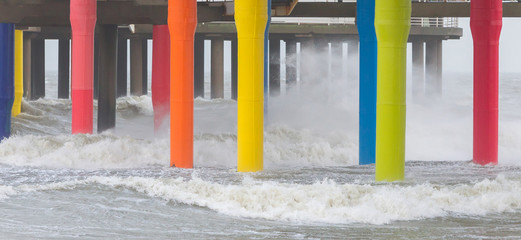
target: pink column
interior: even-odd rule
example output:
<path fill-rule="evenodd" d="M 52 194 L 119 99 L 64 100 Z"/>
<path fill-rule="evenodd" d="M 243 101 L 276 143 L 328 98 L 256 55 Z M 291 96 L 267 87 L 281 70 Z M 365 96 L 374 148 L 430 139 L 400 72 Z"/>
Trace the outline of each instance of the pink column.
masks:
<path fill-rule="evenodd" d="M 153 28 L 153 48 L 152 71 L 152 99 L 154 111 L 154 122 L 155 130 L 158 131 L 165 118 L 169 113 L 170 107 L 170 38 L 168 25 L 155 25 Z"/>
<path fill-rule="evenodd" d="M 475 163 L 483 165 L 488 164 L 497 164 L 498 160 L 498 77 L 499 39 L 502 26 L 502 0 L 473 0 L 471 3 L 471 18 L 470 22 L 474 43 L 474 137 L 473 160 Z"/>
<path fill-rule="evenodd" d="M 96 0 L 70 0 L 70 19 L 72 30 L 72 134 L 88 133 L 92 133 L 93 129 L 93 66 L 94 44 L 94 30 L 96 22 Z"/>

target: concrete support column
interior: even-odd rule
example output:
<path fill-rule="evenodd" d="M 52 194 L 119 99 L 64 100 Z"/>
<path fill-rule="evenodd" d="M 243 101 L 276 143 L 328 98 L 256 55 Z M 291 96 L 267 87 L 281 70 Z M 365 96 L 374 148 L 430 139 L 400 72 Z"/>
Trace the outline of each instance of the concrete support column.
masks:
<path fill-rule="evenodd" d="M 98 107 L 98 114 L 97 129 L 98 133 L 115 127 L 116 113 L 116 104 L 117 58 L 117 44 L 118 40 L 117 29 L 117 25 L 99 25 L 99 46 L 100 50 L 99 61 L 99 84 Z"/>
<path fill-rule="evenodd" d="M 69 38 L 59 39 L 59 43 L 58 70 L 58 98 L 63 99 L 68 99 L 69 97 L 70 84 L 69 71 L 70 47 Z"/>
<path fill-rule="evenodd" d="M 131 95 L 140 96 L 147 90 L 142 86 L 146 85 L 143 83 L 146 82 L 146 71 L 147 73 L 145 58 L 146 60 L 146 40 L 137 36 L 136 38 L 130 39 L 130 70 L 131 78 L 130 89 Z"/>
<path fill-rule="evenodd" d="M 211 99 L 220 98 L 224 98 L 224 42 L 223 38 L 214 38 L 211 42 Z"/>
<path fill-rule="evenodd" d="M 323 38 L 319 38 L 321 39 L 315 39 L 315 55 L 310 57 L 312 57 L 314 61 L 314 69 L 312 65 L 310 70 L 314 71 L 314 76 L 313 76 L 316 82 L 317 81 L 322 82 L 329 79 L 329 41 Z"/>
<path fill-rule="evenodd" d="M 204 69 L 204 35 L 199 34 L 195 34 L 194 47 L 194 96 L 195 98 L 199 97 L 204 98 L 204 74 L 205 76 Z"/>
<path fill-rule="evenodd" d="M 310 38 L 300 40 L 301 44 L 299 45 L 301 46 L 300 51 L 300 74 L 301 84 L 306 84 L 310 82 L 314 81 L 314 73 L 316 72 L 315 57 L 314 59 L 315 52 L 314 39 Z"/>
<path fill-rule="evenodd" d="M 413 73 L 412 92 L 413 100 L 416 101 L 420 100 L 424 97 L 425 91 L 425 62 L 424 45 L 424 41 L 414 41 L 412 44 L 412 62 L 413 60 L 412 69 Z"/>
<path fill-rule="evenodd" d="M 34 100 L 45 97 L 45 40 L 41 38 L 33 38 L 31 45 L 31 68 L 32 72 L 31 79 L 31 89 L 29 99 Z"/>
<path fill-rule="evenodd" d="M 437 80 L 439 84 L 438 87 L 437 91 L 439 92 L 439 97 L 441 98 L 443 94 L 443 42 L 442 40 L 438 40 L 437 43 L 438 47 L 437 48 Z"/>
<path fill-rule="evenodd" d="M 142 69 L 143 69 L 142 74 L 142 95 L 147 95 L 148 93 L 148 47 L 148 39 L 144 38 L 143 37 L 142 44 Z"/>
<path fill-rule="evenodd" d="M 237 100 L 238 94 L 238 43 L 236 35 L 232 40 L 231 43 L 231 91 L 231 95 L 232 99 Z"/>
<path fill-rule="evenodd" d="M 425 89 L 426 97 L 432 100 L 440 99 L 441 95 L 441 79 L 439 75 L 438 66 L 438 45 L 439 47 L 438 41 L 442 40 L 430 40 L 426 42 L 426 84 Z"/>
<path fill-rule="evenodd" d="M 31 67 L 32 59 L 31 57 L 32 53 L 32 47 L 31 49 L 32 38 L 31 33 L 24 33 L 23 42 L 23 81 L 24 95 L 27 99 L 31 100 L 32 92 L 32 86 L 31 82 L 32 74 L 32 65 Z"/>
<path fill-rule="evenodd" d="M 359 42 L 358 40 L 350 41 L 348 43 L 347 58 L 348 64 L 347 65 L 348 70 L 347 75 L 348 73 L 348 79 L 351 81 L 355 81 L 358 79 L 359 73 Z"/>
<path fill-rule="evenodd" d="M 334 81 L 338 81 L 342 79 L 343 71 L 343 42 L 341 41 L 332 41 L 331 44 L 331 79 Z"/>
<path fill-rule="evenodd" d="M 297 54 L 296 47 L 297 45 L 295 39 L 289 39 L 287 40 L 286 41 L 286 56 L 285 60 L 286 70 L 286 91 L 287 91 L 295 86 L 297 82 Z"/>
<path fill-rule="evenodd" d="M 127 65 L 127 60 L 128 56 L 127 52 L 128 48 L 127 39 L 126 37 L 120 34 L 118 38 L 118 42 L 117 69 L 117 97 L 120 97 L 127 96 Z M 120 32 L 122 31 L 117 31 Z"/>
<path fill-rule="evenodd" d="M 98 26 L 96 26 L 95 36 L 94 45 L 94 56 L 93 85 L 93 98 L 97 100 L 99 95 L 99 62 L 100 54 L 99 39 Z"/>
<path fill-rule="evenodd" d="M 278 39 L 270 39 L 269 42 L 269 61 L 270 59 L 269 66 L 269 90 L 270 96 L 279 96 L 280 94 L 281 83 L 280 78 L 280 40 Z"/>

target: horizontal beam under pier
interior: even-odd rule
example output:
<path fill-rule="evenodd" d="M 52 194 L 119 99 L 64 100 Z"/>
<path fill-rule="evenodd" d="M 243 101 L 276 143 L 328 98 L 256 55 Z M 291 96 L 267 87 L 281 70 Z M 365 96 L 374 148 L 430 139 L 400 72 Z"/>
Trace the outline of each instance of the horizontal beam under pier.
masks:
<path fill-rule="evenodd" d="M 69 1 L 53 0 L 20 0 L 16 1 L 0 1 L 0 22 L 10 22 L 15 23 L 19 26 L 64 26 L 69 24 Z M 153 0 L 148 4 L 137 5 L 134 1 L 99 1 L 97 5 L 98 11 L 98 24 L 152 24 L 156 25 L 167 24 L 167 9 L 164 4 L 155 4 Z M 295 7 L 289 17 L 356 17 L 356 2 L 299 2 Z M 470 17 L 470 2 L 457 2 L 447 3 L 433 2 L 429 3 L 421 2 L 412 2 L 412 17 Z M 213 6 L 200 2 L 198 6 L 198 22 L 223 21 L 233 21 L 233 16 L 228 14 L 225 7 L 219 6 Z M 521 4 L 514 2 L 504 2 L 503 7 L 503 17 L 521 17 Z"/>

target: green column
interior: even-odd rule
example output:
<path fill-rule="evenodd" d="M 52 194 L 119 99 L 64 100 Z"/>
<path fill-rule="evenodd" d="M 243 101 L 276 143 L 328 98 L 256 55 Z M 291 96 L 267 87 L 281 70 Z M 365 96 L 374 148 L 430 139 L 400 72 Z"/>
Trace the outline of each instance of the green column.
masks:
<path fill-rule="evenodd" d="M 410 29 L 411 7 L 411 0 L 376 0 L 375 21 L 375 25 L 378 44 L 377 91 L 377 116 L 376 139 L 376 172 L 375 176 L 377 181 L 390 181 L 403 180 L 404 176 L 405 154 L 405 135 L 406 113 L 406 67 L 407 41 Z"/>

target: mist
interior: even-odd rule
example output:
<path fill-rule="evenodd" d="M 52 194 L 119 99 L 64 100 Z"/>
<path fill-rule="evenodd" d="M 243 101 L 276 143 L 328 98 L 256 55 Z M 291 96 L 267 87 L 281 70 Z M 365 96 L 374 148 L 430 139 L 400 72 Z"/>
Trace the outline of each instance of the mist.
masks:
<path fill-rule="evenodd" d="M 266 141 L 265 148 L 267 161 L 273 163 L 280 161 L 282 152 L 292 158 L 299 158 L 293 148 L 307 148 L 311 151 L 315 151 L 318 161 L 325 161 L 331 164 L 358 164 L 358 79 L 348 79 L 345 67 L 339 80 L 331 77 L 331 69 L 326 70 L 327 75 L 312 82 L 304 82 L 300 80 L 301 66 L 306 66 L 306 72 L 320 72 L 325 70 L 313 69 L 317 65 L 303 63 L 299 43 L 297 51 L 297 62 L 297 86 L 293 89 L 285 89 L 285 43 L 281 43 L 281 96 L 270 98 L 266 120 Z M 472 87 L 473 47 L 468 18 L 460 18 L 460 25 L 463 29 L 463 37 L 459 40 L 443 41 L 443 94 L 441 100 L 414 101 L 411 96 L 412 70 L 412 56 L 410 44 L 408 48 L 406 160 L 427 161 L 466 161 L 472 159 Z M 521 118 L 517 110 L 521 105 L 519 82 L 521 70 L 519 63 L 521 34 L 517 29 L 521 20 L 505 18 L 500 43 L 500 123 L 499 136 L 500 164 L 515 164 L 521 155 L 521 127 L 517 123 Z M 195 132 L 201 139 L 195 145 L 200 152 L 199 161 L 206 156 L 216 162 L 225 161 L 234 164 L 229 160 L 235 156 L 236 112 L 236 105 L 234 101 L 224 100 L 209 101 L 201 99 L 196 101 L 195 120 Z M 231 98 L 231 70 L 230 41 L 224 41 L 225 99 Z M 46 43 L 46 71 L 51 72 L 57 70 L 57 41 L 49 40 Z M 205 41 L 205 99 L 210 97 L 210 41 Z M 348 61 L 346 51 L 348 46 L 344 44 L 342 53 L 323 52 L 314 56 L 318 59 L 343 60 L 344 67 Z M 226 145 L 206 146 L 208 134 L 225 135 Z M 149 41 L 149 71 L 151 71 L 151 50 L 153 42 Z M 285 145 L 286 149 L 273 150 Z"/>

